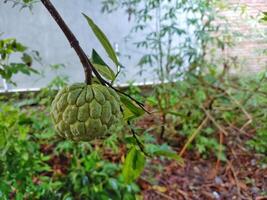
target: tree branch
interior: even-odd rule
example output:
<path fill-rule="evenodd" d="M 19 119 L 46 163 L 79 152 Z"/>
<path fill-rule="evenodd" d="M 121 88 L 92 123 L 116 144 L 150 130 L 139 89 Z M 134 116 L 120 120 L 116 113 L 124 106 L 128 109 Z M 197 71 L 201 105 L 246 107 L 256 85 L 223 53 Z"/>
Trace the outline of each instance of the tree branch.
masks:
<path fill-rule="evenodd" d="M 102 85 L 107 86 L 120 93 L 126 96 L 132 100 L 138 105 L 146 112 L 149 113 L 144 107 L 144 105 L 129 95 L 113 87 L 112 84 L 107 81 L 101 77 L 101 76 L 98 72 L 94 67 L 90 60 L 80 46 L 78 41 L 72 32 L 62 18 L 56 9 L 50 1 L 51 0 L 41 0 L 41 1 L 46 8 L 54 19 L 63 32 L 67 38 L 71 46 L 75 51 L 78 56 L 79 57 L 84 69 L 86 83 L 89 84 L 93 83 L 92 82 L 92 72 L 93 72 Z"/>
<path fill-rule="evenodd" d="M 80 46 L 78 41 L 72 32 L 62 18 L 59 13 L 50 1 L 51 0 L 41 0 L 41 1 L 46 8 L 54 19 L 63 32 L 67 38 L 71 46 L 75 51 L 79 58 L 83 66 L 85 75 L 85 81 L 87 84 L 91 84 L 92 82 L 92 65 L 86 55 L 82 48 Z"/>
<path fill-rule="evenodd" d="M 130 121 L 128 120 L 127 119 L 127 123 L 135 140 L 140 149 L 144 154 L 145 155 L 148 157 L 151 157 L 151 155 L 147 154 L 147 152 L 145 150 L 144 146 L 137 136 L 132 126 L 131 125 Z"/>

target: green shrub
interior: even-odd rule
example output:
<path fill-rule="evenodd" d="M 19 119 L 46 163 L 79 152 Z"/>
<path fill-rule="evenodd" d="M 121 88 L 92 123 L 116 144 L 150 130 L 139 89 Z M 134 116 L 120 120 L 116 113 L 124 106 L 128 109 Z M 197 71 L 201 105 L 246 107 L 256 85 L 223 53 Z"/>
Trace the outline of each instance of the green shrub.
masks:
<path fill-rule="evenodd" d="M 0 175 L 0 199 L 10 199 L 14 197 L 16 199 L 95 199 L 103 200 L 108 199 L 134 199 L 139 190 L 136 184 L 125 184 L 121 175 L 121 165 L 108 160 L 103 157 L 105 150 L 111 150 L 116 157 L 118 144 L 115 136 L 109 138 L 103 143 L 107 146 L 103 148 L 94 147 L 88 143 L 76 143 L 68 141 L 62 141 L 57 138 L 51 123 L 48 110 L 50 109 L 39 106 L 29 106 L 34 101 L 24 101 L 23 105 L 20 101 L 12 101 L 11 98 L 9 103 L 4 102 L 0 102 L 0 142 L 1 146 Z"/>

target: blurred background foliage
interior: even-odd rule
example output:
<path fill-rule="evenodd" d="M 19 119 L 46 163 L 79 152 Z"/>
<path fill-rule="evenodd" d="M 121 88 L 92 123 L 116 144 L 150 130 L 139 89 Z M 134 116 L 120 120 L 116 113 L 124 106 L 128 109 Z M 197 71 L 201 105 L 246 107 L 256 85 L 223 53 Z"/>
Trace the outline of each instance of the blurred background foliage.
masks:
<path fill-rule="evenodd" d="M 135 22 L 131 32 L 128 37 L 130 41 L 135 43 L 137 48 L 145 49 L 146 54 L 139 60 L 140 72 L 151 66 L 155 67 L 159 81 L 147 89 L 130 84 L 126 92 L 146 104 L 152 114 L 136 120 L 134 127 L 145 147 L 147 152 L 152 152 L 158 148 L 167 149 L 173 147 L 182 157 L 188 150 L 198 152 L 205 160 L 215 156 L 221 162 L 227 161 L 227 153 L 229 145 L 234 145 L 237 140 L 246 140 L 245 150 L 262 155 L 259 165 L 266 166 L 267 142 L 267 74 L 265 70 L 250 76 L 244 76 L 237 71 L 233 73 L 237 67 L 243 64 L 238 58 L 228 53 L 235 45 L 235 41 L 241 38 L 245 39 L 250 36 L 230 30 L 231 24 L 220 12 L 230 9 L 234 9 L 223 1 L 211 0 L 150 0 L 146 1 L 136 0 L 102 0 L 102 12 L 113 12 L 117 9 L 124 9 L 130 19 Z M 111 131 L 111 136 L 102 143 L 78 143 L 67 141 L 63 141 L 56 137 L 49 116 L 50 104 L 57 90 L 68 83 L 68 77 L 57 76 L 47 87 L 36 93 L 10 94 L 12 93 L 1 94 L 0 109 L 0 199 L 130 199 L 141 199 L 139 186 L 135 182 L 127 184 L 123 178 L 121 172 L 126 153 L 133 142 L 130 137 L 131 133 L 124 123 Z M 11 38 L 1 38 L 0 43 L 0 75 L 8 81 L 12 82 L 12 76 L 17 73 L 24 73 L 30 75 L 38 72 L 31 67 L 33 58 L 39 60 L 41 56 L 35 51 L 30 51 L 22 44 Z M 29 7 L 33 6 L 36 1 L 27 0 L 6 0 L 14 3 L 14 6 Z M 180 12 L 187 13 L 185 20 L 186 26 L 182 27 L 179 23 L 179 16 Z M 19 54 L 21 59 L 17 64 L 8 59 L 14 54 Z M 56 72 L 65 65 L 56 64 L 49 67 Z M 266 21 L 266 12 L 258 18 L 250 19 L 256 21 Z M 259 34 L 263 41 L 267 40 L 266 30 Z M 143 40 L 135 41 L 135 34 L 143 34 Z M 155 23 L 155 29 L 150 29 L 151 23 Z M 261 53 L 266 56 L 267 49 Z M 163 145 L 157 147 L 158 142 Z"/>

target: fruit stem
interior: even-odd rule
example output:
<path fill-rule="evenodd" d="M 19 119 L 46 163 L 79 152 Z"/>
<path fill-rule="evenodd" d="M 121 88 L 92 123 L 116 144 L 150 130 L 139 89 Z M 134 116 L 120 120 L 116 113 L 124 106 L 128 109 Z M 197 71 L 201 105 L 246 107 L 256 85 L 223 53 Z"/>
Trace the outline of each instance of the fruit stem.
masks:
<path fill-rule="evenodd" d="M 75 36 L 64 21 L 62 17 L 61 17 L 59 13 L 54 6 L 50 1 L 51 0 L 41 0 L 41 1 L 46 8 L 54 19 L 65 35 L 69 42 L 71 46 L 75 51 L 79 58 L 83 66 L 85 75 L 85 81 L 88 85 L 92 84 L 92 72 L 93 66 L 92 64 L 83 50 L 80 46 L 78 41 Z"/>

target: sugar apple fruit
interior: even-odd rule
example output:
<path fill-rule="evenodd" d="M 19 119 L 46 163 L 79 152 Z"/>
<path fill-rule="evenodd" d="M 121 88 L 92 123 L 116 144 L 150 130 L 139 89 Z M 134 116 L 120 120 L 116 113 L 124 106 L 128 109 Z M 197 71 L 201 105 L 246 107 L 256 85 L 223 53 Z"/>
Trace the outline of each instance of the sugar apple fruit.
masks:
<path fill-rule="evenodd" d="M 97 84 L 88 85 L 84 83 L 77 83 L 65 87 L 59 91 L 52 103 L 51 112 L 52 120 L 55 126 L 56 131 L 61 137 L 77 141 L 89 141 L 98 138 L 102 138 L 106 136 L 107 130 L 121 118 L 120 105 L 120 99 L 116 92 L 113 89 Z"/>

